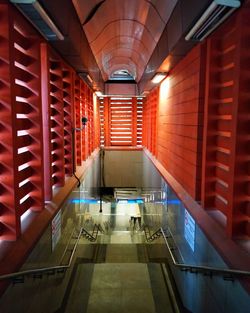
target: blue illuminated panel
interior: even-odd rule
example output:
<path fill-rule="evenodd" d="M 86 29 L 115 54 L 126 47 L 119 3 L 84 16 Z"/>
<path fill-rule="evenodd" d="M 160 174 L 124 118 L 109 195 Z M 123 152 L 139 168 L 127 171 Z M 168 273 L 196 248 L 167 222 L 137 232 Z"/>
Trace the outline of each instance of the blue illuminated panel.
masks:
<path fill-rule="evenodd" d="M 192 251 L 194 251 L 195 237 L 195 222 L 194 220 L 187 210 L 185 208 L 185 213 L 184 230 L 184 236 L 186 240 L 190 247 L 191 247 Z"/>

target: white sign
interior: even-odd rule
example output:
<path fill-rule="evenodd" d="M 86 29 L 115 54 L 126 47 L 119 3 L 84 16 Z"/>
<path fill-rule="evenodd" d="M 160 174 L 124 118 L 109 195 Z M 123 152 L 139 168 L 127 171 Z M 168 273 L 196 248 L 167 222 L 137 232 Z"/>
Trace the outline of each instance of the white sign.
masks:
<path fill-rule="evenodd" d="M 52 221 L 51 225 L 52 237 L 52 251 L 54 250 L 57 244 L 60 239 L 61 235 L 61 209 L 56 215 Z"/>
<path fill-rule="evenodd" d="M 187 210 L 185 208 L 185 213 L 184 230 L 184 236 L 186 240 L 190 247 L 191 247 L 192 251 L 194 251 L 195 237 L 195 222 L 194 220 Z"/>

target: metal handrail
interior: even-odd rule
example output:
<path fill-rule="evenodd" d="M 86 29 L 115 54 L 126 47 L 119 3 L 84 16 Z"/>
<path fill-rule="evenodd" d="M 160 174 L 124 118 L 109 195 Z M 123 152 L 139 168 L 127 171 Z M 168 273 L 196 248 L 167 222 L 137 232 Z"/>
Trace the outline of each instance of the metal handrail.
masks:
<path fill-rule="evenodd" d="M 66 255 L 66 253 L 68 250 L 68 248 L 72 238 L 75 231 L 75 229 L 72 230 L 74 231 L 72 231 L 66 246 L 60 260 L 59 264 L 62 265 L 63 260 L 65 255 Z"/>
<path fill-rule="evenodd" d="M 82 228 L 82 234 L 86 234 L 89 240 L 92 241 L 96 241 L 98 234 L 99 231 L 104 233 L 104 231 L 101 225 L 99 224 L 95 224 L 91 235 L 86 229 Z M 97 229 L 97 233 L 96 231 Z"/>
<path fill-rule="evenodd" d="M 145 235 L 147 243 L 148 242 L 150 242 L 158 238 L 159 237 L 158 234 L 160 234 L 161 236 L 160 229 L 156 230 L 153 234 L 150 233 L 150 229 L 148 225 L 143 225 L 140 229 L 140 230 L 144 230 Z M 147 229 L 148 231 L 148 232 L 146 231 Z M 148 235 L 149 233 L 149 237 Z"/>
<path fill-rule="evenodd" d="M 69 268 L 70 268 L 76 249 L 82 233 L 83 228 L 81 228 L 79 232 L 77 238 L 76 236 L 76 241 L 72 250 L 71 253 L 68 263 L 65 265 L 60 265 L 47 267 L 22 271 L 12 273 L 3 275 L 0 276 L 0 280 L 4 280 L 14 278 L 26 276 L 29 276 L 33 274 L 44 273 L 48 272 L 49 273 L 57 271 L 58 272 L 63 272 Z M 68 243 L 65 250 L 64 251 L 63 256 L 65 255 L 69 242 Z M 61 259 L 60 264 L 62 261 L 63 257 L 61 257 Z M 72 235 L 74 231 L 70 234 Z"/>
<path fill-rule="evenodd" d="M 96 224 L 94 225 L 94 229 L 92 233 L 93 235 L 95 231 L 95 228 L 97 228 L 98 232 L 97 231 L 97 235 L 99 231 L 103 233 L 104 233 L 103 226 L 102 228 L 101 224 Z"/>
<path fill-rule="evenodd" d="M 233 276 L 250 276 L 250 271 L 245 271 L 233 269 L 226 269 L 214 267 L 198 265 L 195 265 L 183 263 L 179 263 L 175 258 L 173 252 L 172 253 L 173 248 L 171 248 L 169 244 L 163 228 L 160 228 L 160 230 L 164 239 L 173 264 L 176 267 L 182 269 L 180 270 L 188 271 L 192 273 L 200 273 L 207 274 L 209 271 L 210 275 L 212 274 L 222 274 L 224 275 L 229 274 Z"/>

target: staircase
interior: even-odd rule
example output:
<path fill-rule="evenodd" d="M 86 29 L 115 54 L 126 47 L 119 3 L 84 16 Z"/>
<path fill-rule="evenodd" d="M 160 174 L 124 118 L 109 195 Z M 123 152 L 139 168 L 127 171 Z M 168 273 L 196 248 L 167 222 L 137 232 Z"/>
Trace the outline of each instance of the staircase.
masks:
<path fill-rule="evenodd" d="M 142 313 L 174 313 L 166 282 L 168 278 L 163 269 L 163 265 L 166 261 L 166 253 L 162 239 L 157 237 L 153 242 L 147 242 L 144 231 L 136 230 L 127 226 L 122 231 L 120 226 L 116 228 L 96 226 L 91 230 L 82 229 L 82 233 L 75 252 L 71 267 L 63 274 L 50 276 L 44 275 L 36 279 L 27 279 L 23 284 L 13 285 L 10 291 L 0 300 L 0 312 L 9 313 L 21 312 L 30 313 L 79 313 L 107 313 L 117 312 Z M 13 298 L 19 300 L 13 302 Z"/>
<path fill-rule="evenodd" d="M 167 287 L 165 282 L 166 278 L 162 268 L 162 262 L 166 262 L 166 254 L 162 243 L 149 244 L 145 242 L 145 236 L 143 232 L 133 233 L 127 231 L 113 231 L 111 235 L 100 235 L 97 243 L 87 243 L 87 239 L 83 239 L 81 243 L 85 248 L 92 248 L 92 256 L 86 259 L 86 249 L 83 255 L 78 257 L 77 267 L 74 272 L 73 284 L 70 289 L 65 294 L 63 304 L 56 312 L 63 312 L 70 313 L 75 312 L 98 313 L 126 312 L 135 313 L 170 313 L 174 312 L 172 306 Z"/>

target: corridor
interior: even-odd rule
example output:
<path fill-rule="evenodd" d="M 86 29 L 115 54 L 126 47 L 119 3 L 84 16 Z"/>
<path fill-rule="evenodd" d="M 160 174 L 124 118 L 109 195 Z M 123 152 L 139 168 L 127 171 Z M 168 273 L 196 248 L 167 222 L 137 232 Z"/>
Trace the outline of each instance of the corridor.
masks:
<path fill-rule="evenodd" d="M 249 147 L 250 121 L 249 57 L 250 45 L 250 0 L 0 0 L 0 313 L 100 312 L 246 313 L 250 313 L 250 169 Z"/>

